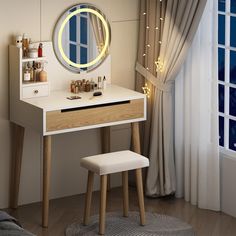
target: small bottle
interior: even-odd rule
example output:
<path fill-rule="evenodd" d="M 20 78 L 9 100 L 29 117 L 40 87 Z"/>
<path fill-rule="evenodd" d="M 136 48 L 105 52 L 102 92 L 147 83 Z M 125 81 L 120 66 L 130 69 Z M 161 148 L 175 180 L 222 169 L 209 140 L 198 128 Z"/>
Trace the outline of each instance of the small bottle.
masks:
<path fill-rule="evenodd" d="M 98 89 L 102 89 L 102 79 L 100 75 L 98 78 Z"/>
<path fill-rule="evenodd" d="M 37 80 L 37 69 L 35 61 L 33 61 L 33 66 L 32 64 L 33 72 L 33 82 L 36 82 Z"/>
<path fill-rule="evenodd" d="M 71 93 L 75 93 L 75 81 L 73 79 L 71 82 L 70 89 Z"/>
<path fill-rule="evenodd" d="M 26 34 L 23 34 L 22 45 L 23 53 L 23 57 L 27 57 L 28 53 L 29 44 L 29 40 Z"/>
<path fill-rule="evenodd" d="M 79 87 L 77 83 L 75 86 L 75 88 L 74 93 L 78 94 L 79 92 Z"/>
<path fill-rule="evenodd" d="M 30 73 L 28 68 L 26 64 L 25 70 L 24 68 L 23 79 L 24 82 L 29 82 L 30 80 Z"/>
<path fill-rule="evenodd" d="M 30 81 L 33 81 L 33 71 L 32 62 L 28 62 L 28 64 L 27 64 L 30 74 Z"/>
<path fill-rule="evenodd" d="M 82 81 L 81 87 L 82 85 L 82 91 L 85 92 L 86 82 L 86 80 L 84 78 Z"/>
<path fill-rule="evenodd" d="M 29 38 L 29 44 L 28 49 L 30 50 L 34 48 L 34 46 L 32 42 L 31 38 Z"/>
<path fill-rule="evenodd" d="M 78 80 L 76 81 L 79 89 L 79 92 L 83 92 L 83 90 L 82 81 L 80 80 Z"/>
<path fill-rule="evenodd" d="M 90 82 L 91 81 L 87 80 L 85 86 L 85 92 L 90 92 Z"/>
<path fill-rule="evenodd" d="M 35 76 L 35 81 L 40 81 L 39 77 L 39 73 L 40 73 L 42 69 L 42 65 L 41 62 L 35 62 L 35 74 L 36 78 Z"/>
<path fill-rule="evenodd" d="M 91 91 L 94 91 L 95 88 L 95 84 L 92 78 L 90 82 L 90 87 Z"/>
<path fill-rule="evenodd" d="M 104 75 L 103 80 L 102 87 L 104 91 L 107 87 L 107 81 L 105 76 Z"/>
<path fill-rule="evenodd" d="M 38 57 L 43 57 L 43 45 L 44 44 L 40 43 L 38 49 Z"/>
<path fill-rule="evenodd" d="M 48 72 L 44 71 L 44 67 L 42 67 L 42 69 L 39 73 L 39 81 L 42 82 L 47 82 L 47 73 Z"/>

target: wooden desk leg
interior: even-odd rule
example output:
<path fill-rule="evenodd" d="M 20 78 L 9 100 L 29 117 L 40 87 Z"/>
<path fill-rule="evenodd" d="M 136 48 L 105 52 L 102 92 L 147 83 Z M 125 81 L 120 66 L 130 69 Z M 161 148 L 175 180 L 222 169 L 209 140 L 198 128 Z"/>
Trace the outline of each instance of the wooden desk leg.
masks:
<path fill-rule="evenodd" d="M 10 207 L 15 209 L 18 207 L 18 203 L 19 189 L 20 181 L 21 167 L 23 150 L 24 138 L 25 128 L 14 123 L 12 123 L 12 156 L 11 171 L 11 175 L 10 180 L 11 178 L 10 195 Z"/>
<path fill-rule="evenodd" d="M 50 185 L 51 159 L 51 136 L 44 136 L 43 139 L 43 200 L 42 219 L 42 226 L 44 227 L 48 227 L 48 223 L 49 207 L 49 195 Z"/>
<path fill-rule="evenodd" d="M 132 134 L 132 141 L 134 153 L 135 152 L 139 154 L 141 154 L 140 141 L 139 125 L 139 124 L 140 123 L 136 122 L 131 124 Z"/>
<path fill-rule="evenodd" d="M 101 127 L 101 131 L 102 153 L 109 153 L 110 151 L 110 127 L 103 127 L 102 129 Z M 108 183 L 107 190 L 109 191 L 111 187 L 110 179 L 110 175 L 108 175 L 107 182 Z"/>

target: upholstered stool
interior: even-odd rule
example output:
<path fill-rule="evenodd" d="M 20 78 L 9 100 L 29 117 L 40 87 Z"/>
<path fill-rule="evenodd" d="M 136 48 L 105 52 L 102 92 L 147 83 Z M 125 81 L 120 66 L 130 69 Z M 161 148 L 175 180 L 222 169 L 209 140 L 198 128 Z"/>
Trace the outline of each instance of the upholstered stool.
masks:
<path fill-rule="evenodd" d="M 89 220 L 91 203 L 94 174 L 95 173 L 101 176 L 100 188 L 100 202 L 99 225 L 99 234 L 105 234 L 105 217 L 106 207 L 107 185 L 107 175 L 113 173 L 122 172 L 123 192 L 123 214 L 126 218 L 128 215 L 128 210 L 129 206 L 128 199 L 128 170 L 136 170 L 136 181 L 138 196 L 140 215 L 140 224 L 143 225 L 145 224 L 145 219 L 144 198 L 143 193 L 142 172 L 141 168 L 149 166 L 149 160 L 145 157 L 136 153 L 126 150 L 128 151 L 123 151 L 103 154 L 87 157 L 81 159 L 81 166 L 88 169 L 88 177 L 86 199 L 84 215 L 84 224 L 87 225 Z"/>

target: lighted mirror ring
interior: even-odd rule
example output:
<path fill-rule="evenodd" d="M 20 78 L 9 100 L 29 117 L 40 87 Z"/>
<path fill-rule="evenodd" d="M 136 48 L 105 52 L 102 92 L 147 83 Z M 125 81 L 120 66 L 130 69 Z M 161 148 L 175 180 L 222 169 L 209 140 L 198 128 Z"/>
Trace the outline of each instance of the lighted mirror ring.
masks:
<path fill-rule="evenodd" d="M 53 43 L 54 51 L 59 62 L 67 69 L 71 71 L 76 73 L 80 73 L 80 69 L 86 68 L 86 71 L 90 71 L 93 70 L 99 66 L 105 60 L 108 55 L 108 52 L 111 39 L 111 32 L 109 23 L 106 18 L 104 14 L 98 9 L 94 6 L 90 4 L 79 4 L 71 7 L 66 10 L 59 18 L 56 25 L 54 29 L 53 38 Z M 62 42 L 62 37 L 63 31 L 67 22 L 74 16 L 78 14 L 83 12 L 87 12 L 96 15 L 101 21 L 103 25 L 105 32 L 105 39 L 104 46 L 99 54 L 96 58 L 91 61 L 84 64 L 75 63 L 68 58 L 65 53 L 63 49 Z M 81 6 L 82 5 L 86 6 L 86 8 L 80 8 L 72 12 L 68 15 L 67 14 L 66 18 L 63 20 L 60 19 L 65 16 L 65 12 L 66 12 L 75 7 Z M 62 25 L 58 26 L 59 22 Z M 57 45 L 55 45 L 55 42 L 57 42 Z"/>

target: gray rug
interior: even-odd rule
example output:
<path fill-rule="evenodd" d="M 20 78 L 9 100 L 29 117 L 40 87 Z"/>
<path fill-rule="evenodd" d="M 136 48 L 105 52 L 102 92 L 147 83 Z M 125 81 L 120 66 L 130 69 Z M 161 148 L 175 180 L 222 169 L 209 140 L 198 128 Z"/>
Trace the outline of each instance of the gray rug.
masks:
<path fill-rule="evenodd" d="M 139 226 L 139 212 L 129 212 L 129 218 L 123 217 L 121 213 L 106 213 L 106 228 L 105 235 L 110 236 L 115 236 L 119 235 L 126 236 L 184 236 L 194 236 L 195 234 L 191 226 L 184 222 L 176 218 L 164 215 L 161 215 L 153 213 L 146 213 L 146 226 Z M 89 226 L 84 226 L 78 223 L 74 223 L 70 225 L 66 228 L 66 236 L 83 236 L 81 235 L 91 236 L 98 235 L 99 224 L 98 226 L 99 216 L 98 215 L 91 217 Z"/>

